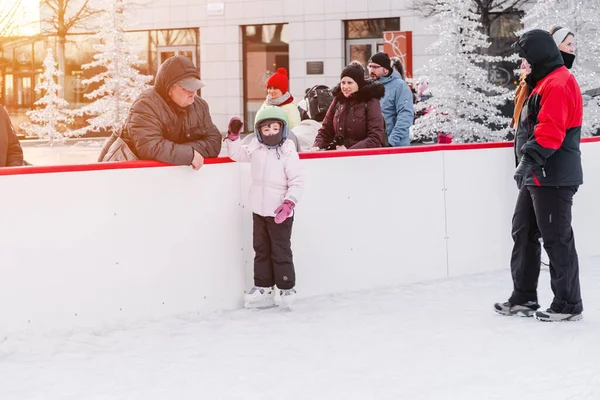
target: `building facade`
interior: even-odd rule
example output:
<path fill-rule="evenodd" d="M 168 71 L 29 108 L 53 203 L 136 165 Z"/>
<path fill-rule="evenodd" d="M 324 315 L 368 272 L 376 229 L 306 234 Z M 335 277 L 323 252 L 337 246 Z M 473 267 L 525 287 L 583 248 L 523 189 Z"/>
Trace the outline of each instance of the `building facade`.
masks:
<path fill-rule="evenodd" d="M 202 79 L 208 84 L 202 91 L 202 96 L 208 101 L 217 126 L 224 130 L 231 115 L 243 115 L 250 125 L 255 113 L 266 96 L 266 79 L 279 67 L 288 67 L 290 78 L 290 93 L 299 100 L 307 88 L 317 84 L 335 85 L 345 64 L 354 59 L 364 62 L 375 52 L 383 49 L 383 31 L 413 31 L 413 62 L 416 70 L 430 58 L 424 49 L 438 37 L 427 31 L 428 23 L 411 10 L 413 0 L 290 0 L 262 1 L 244 0 L 215 2 L 211 0 L 171 0 L 169 8 L 169 28 L 194 25 L 200 29 L 200 66 Z M 147 17 L 165 14 L 168 8 L 157 8 L 147 11 Z"/>
<path fill-rule="evenodd" d="M 433 56 L 425 51 L 438 36 L 428 30 L 430 22 L 413 10 L 413 0 L 151 0 L 142 5 L 136 5 L 128 10 L 132 16 L 127 36 L 139 51 L 139 56 L 144 62 L 140 69 L 144 73 L 154 75 L 160 63 L 170 56 L 178 54 L 188 56 L 195 62 L 206 85 L 200 95 L 208 102 L 215 124 L 224 132 L 230 116 L 242 116 L 251 127 L 254 115 L 266 97 L 266 79 L 279 67 L 288 68 L 290 78 L 290 92 L 298 100 L 304 95 L 305 89 L 317 84 L 335 85 L 344 66 L 353 59 L 366 63 L 371 54 L 383 50 L 384 32 L 408 31 L 412 37 L 412 52 L 410 60 L 414 74 Z M 56 47 L 56 38 L 46 35 L 23 38 L 4 44 L 0 67 L 2 103 L 15 112 L 33 107 L 33 103 L 39 95 L 34 90 L 39 78 L 46 47 Z M 74 107 L 87 101 L 84 96 L 95 88 L 81 85 L 82 79 L 93 75 L 96 71 L 82 70 L 81 65 L 90 62 L 94 53 L 90 32 L 70 32 L 66 50 L 65 97 Z"/>

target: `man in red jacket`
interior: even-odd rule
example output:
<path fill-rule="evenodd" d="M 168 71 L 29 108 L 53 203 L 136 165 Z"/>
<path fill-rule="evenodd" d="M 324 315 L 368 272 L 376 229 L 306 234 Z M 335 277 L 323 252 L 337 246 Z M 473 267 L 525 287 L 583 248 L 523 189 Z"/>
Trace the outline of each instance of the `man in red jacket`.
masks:
<path fill-rule="evenodd" d="M 571 223 L 572 217 L 571 211 L 573 198 L 583 180 L 580 147 L 580 139 L 583 110 L 581 91 L 575 79 L 565 66 L 562 56 L 550 34 L 542 30 L 532 30 L 525 33 L 514 46 L 522 57 L 531 65 L 532 69 L 526 80 L 531 92 L 522 110 L 515 140 L 520 161 L 514 175 L 519 191 L 513 218 L 512 236 L 514 243 L 511 260 L 511 266 L 514 288 L 508 302 L 495 304 L 495 311 L 504 315 L 533 316 L 542 321 L 575 321 L 582 318 L 583 307 L 580 289 L 578 260 Z M 540 270 L 540 234 L 550 260 L 551 285 L 554 295 L 551 305 L 545 312 L 538 311 L 537 287 Z"/>
<path fill-rule="evenodd" d="M 14 130 L 8 114 L 3 106 L 0 106 L 0 167 L 23 166 L 23 152 Z"/>

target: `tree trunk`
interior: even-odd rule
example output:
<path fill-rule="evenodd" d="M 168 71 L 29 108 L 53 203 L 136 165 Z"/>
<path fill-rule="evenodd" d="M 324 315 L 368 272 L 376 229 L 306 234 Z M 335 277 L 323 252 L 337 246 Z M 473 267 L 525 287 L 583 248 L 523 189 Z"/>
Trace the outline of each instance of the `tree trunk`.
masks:
<path fill-rule="evenodd" d="M 491 2 L 487 1 L 484 1 L 480 10 L 481 14 L 481 22 L 484 34 L 490 39 L 491 25 L 491 19 L 490 12 Z M 488 80 L 492 72 L 491 69 L 492 67 L 486 59 L 483 64 L 484 69 L 488 71 Z M 489 47 L 480 49 L 482 55 L 490 55 Z"/>
<path fill-rule="evenodd" d="M 58 83 L 60 87 L 59 90 L 59 97 L 64 98 L 65 85 L 66 63 L 65 54 L 66 40 L 66 36 L 59 36 L 58 41 L 57 55 L 58 67 L 60 74 L 58 78 Z"/>
<path fill-rule="evenodd" d="M 481 23 L 483 28 L 483 32 L 488 38 L 490 37 L 491 27 L 490 9 L 490 5 L 486 2 L 481 9 Z M 489 52 L 485 48 L 483 54 L 489 54 Z"/>

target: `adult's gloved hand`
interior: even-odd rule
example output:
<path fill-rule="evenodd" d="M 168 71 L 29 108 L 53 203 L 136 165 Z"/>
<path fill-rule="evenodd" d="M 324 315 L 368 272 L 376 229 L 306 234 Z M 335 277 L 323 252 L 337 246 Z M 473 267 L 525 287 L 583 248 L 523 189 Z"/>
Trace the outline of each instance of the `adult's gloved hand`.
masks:
<path fill-rule="evenodd" d="M 528 155 L 524 154 L 521 159 L 516 169 L 514 174 L 514 178 L 517 184 L 519 191 L 523 186 L 526 177 L 530 172 L 535 161 Z"/>

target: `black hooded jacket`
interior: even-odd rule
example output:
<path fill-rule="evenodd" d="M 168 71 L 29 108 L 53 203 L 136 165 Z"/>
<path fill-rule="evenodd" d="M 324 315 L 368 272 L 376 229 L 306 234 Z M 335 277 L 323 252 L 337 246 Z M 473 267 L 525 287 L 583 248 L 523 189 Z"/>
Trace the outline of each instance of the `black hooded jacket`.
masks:
<path fill-rule="evenodd" d="M 583 108 L 581 91 L 574 77 L 564 65 L 563 59 L 551 35 L 544 30 L 532 30 L 525 33 L 515 44 L 520 56 L 526 59 L 533 68 L 527 79 L 531 91 L 522 111 L 515 141 L 515 147 L 519 160 L 523 155 L 534 162 L 531 172 L 525 177 L 524 185 L 549 186 L 576 186 L 583 183 L 583 175 L 581 163 L 580 142 Z"/>
<path fill-rule="evenodd" d="M 385 89 L 383 85 L 377 82 L 368 81 L 359 91 L 346 98 L 342 92 L 339 85 L 332 89 L 334 99 L 325 116 L 314 145 L 323 149 L 333 142 L 336 136 L 341 136 L 346 148 L 350 149 L 371 148 L 382 147 L 385 133 L 384 126 L 384 121 L 379 99 L 385 95 Z"/>

